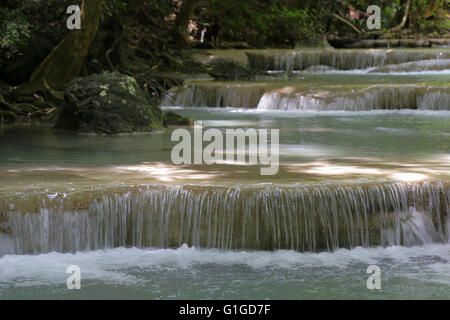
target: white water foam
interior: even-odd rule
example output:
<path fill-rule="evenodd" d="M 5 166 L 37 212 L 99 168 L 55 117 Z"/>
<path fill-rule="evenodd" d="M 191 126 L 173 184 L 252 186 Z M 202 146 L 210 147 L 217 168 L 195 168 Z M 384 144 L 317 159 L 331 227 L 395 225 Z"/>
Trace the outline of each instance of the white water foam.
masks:
<path fill-rule="evenodd" d="M 221 251 L 212 249 L 204 250 L 189 248 L 185 245 L 177 249 L 149 249 L 125 248 L 67 254 L 52 253 L 37 255 L 8 255 L 0 258 L 0 288 L 23 286 L 23 287 L 65 283 L 67 266 L 75 264 L 81 267 L 83 280 L 92 280 L 121 285 L 139 285 L 138 277 L 129 273 L 130 269 L 143 271 L 176 273 L 182 271 L 188 271 L 200 266 L 214 265 L 221 268 L 225 268 L 237 266 L 246 267 L 256 270 L 301 270 L 305 268 L 350 268 L 356 264 L 368 265 L 375 264 L 383 264 L 389 267 L 403 265 L 402 270 L 407 273 L 402 275 L 430 282 L 450 284 L 450 245 L 435 244 L 419 247 L 402 247 L 396 246 L 384 248 L 379 247 L 369 248 L 358 247 L 351 250 L 341 249 L 334 252 L 310 253 L 300 253 L 286 250 L 272 251 Z"/>
<path fill-rule="evenodd" d="M 377 69 L 377 67 L 372 67 L 364 69 L 341 70 L 333 69 L 308 71 L 310 70 L 298 71 L 292 71 L 299 74 L 305 73 L 310 74 L 326 74 L 335 75 L 344 74 L 349 75 L 353 74 L 358 75 L 367 75 L 365 74 L 374 75 L 378 75 L 383 76 L 390 75 L 388 76 L 405 75 L 450 75 L 450 69 L 438 70 L 414 71 L 397 71 L 375 72 L 371 72 Z M 277 73 L 283 73 L 283 71 L 277 71 Z"/>
<path fill-rule="evenodd" d="M 426 117 L 435 117 L 439 118 L 446 117 L 450 117 L 450 110 L 420 110 L 412 109 L 370 110 L 355 111 L 335 110 L 330 111 L 304 110 L 274 110 L 252 109 L 228 107 L 220 108 L 202 107 L 164 106 L 160 108 L 164 111 L 174 110 L 183 111 L 194 111 L 196 112 L 201 111 L 212 114 L 216 113 L 218 114 L 241 113 L 258 115 L 273 116 L 277 118 L 290 118 L 314 116 L 320 115 L 321 116 L 329 116 L 333 117 L 338 116 L 356 116 L 389 115 L 402 115 Z M 203 124 L 208 123 L 208 120 L 204 120 Z"/>

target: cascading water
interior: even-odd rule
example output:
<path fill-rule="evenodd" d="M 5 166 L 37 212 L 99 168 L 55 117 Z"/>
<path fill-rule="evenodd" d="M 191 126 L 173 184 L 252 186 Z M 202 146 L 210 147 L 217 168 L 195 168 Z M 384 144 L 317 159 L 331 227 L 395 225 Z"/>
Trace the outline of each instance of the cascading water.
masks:
<path fill-rule="evenodd" d="M 247 52 L 248 64 L 251 68 L 263 70 L 277 70 L 284 71 L 303 70 L 316 65 L 323 65 L 332 67 L 336 69 L 343 70 L 366 69 L 372 67 L 380 67 L 386 65 L 403 63 L 422 60 L 435 59 L 450 59 L 450 51 L 446 50 L 426 51 L 428 50 L 415 50 L 411 51 L 403 50 L 302 50 L 296 51 L 275 52 L 271 51 L 265 52 Z"/>
<path fill-rule="evenodd" d="M 258 185 L 225 187 L 215 186 L 148 186 L 117 193 L 105 193 L 86 204 L 86 208 L 70 208 L 70 199 L 58 197 L 37 200 L 34 212 L 11 208 L 11 198 L 0 216 L 0 254 L 15 254 L 84 251 L 124 246 L 168 248 L 186 244 L 202 248 L 263 250 L 286 249 L 301 251 L 315 251 L 376 245 L 413 245 L 448 242 L 450 188 L 438 183 L 407 184 L 403 182 L 372 185 L 271 186 Z"/>
<path fill-rule="evenodd" d="M 204 121 L 206 127 L 225 133 L 230 128 L 280 129 L 280 170 L 276 176 L 259 176 L 260 168 L 242 165 L 238 167 L 225 162 L 217 165 L 176 165 L 171 162 L 172 128 L 141 135 L 100 136 L 78 136 L 20 127 L 0 133 L 0 298 L 85 298 L 111 297 L 167 299 L 242 299 L 349 298 L 362 299 L 399 298 L 449 298 L 450 224 L 450 203 L 448 127 L 450 104 L 449 78 L 450 49 L 389 50 L 316 50 L 224 50 L 223 56 L 256 69 L 271 71 L 250 81 L 191 81 L 171 90 L 163 100 L 162 106 L 254 108 L 259 111 L 176 108 L 180 115 Z M 382 291 L 366 290 L 367 268 L 370 264 L 382 268 Z M 67 267 L 75 265 L 81 268 L 83 290 L 66 290 Z M 417 109 L 413 112 L 333 112 L 322 114 L 311 112 L 267 112 L 263 110 L 354 111 L 380 109 Z M 205 50 L 201 55 L 209 61 L 215 59 L 218 50 Z M 424 112 L 420 110 L 438 110 L 442 112 Z"/>
<path fill-rule="evenodd" d="M 446 92 L 442 92 L 433 88 L 434 87 L 428 87 L 424 93 L 416 95 L 416 103 L 417 109 L 424 110 L 450 110 L 450 93 Z"/>
<path fill-rule="evenodd" d="M 276 89 L 270 89 L 269 85 L 248 86 L 240 84 L 229 84 L 225 86 L 218 87 L 214 85 L 203 84 L 199 85 L 194 84 L 172 91 L 163 101 L 162 105 L 169 106 L 202 107 L 200 106 L 221 107 L 254 108 L 262 110 L 297 110 L 320 111 L 338 110 L 355 111 L 387 109 L 450 110 L 450 91 L 449 87 L 413 85 L 374 85 L 363 88 L 348 85 L 348 91 L 335 87 L 306 88 L 302 86 L 289 86 Z"/>
<path fill-rule="evenodd" d="M 321 111 L 332 111 L 336 110 L 355 111 L 390 109 L 408 109 L 431 110 L 450 110 L 450 92 L 448 88 L 430 87 L 426 89 L 415 86 L 380 86 L 376 85 L 371 87 L 344 92 L 332 92 L 324 90 L 326 92 L 312 92 L 308 93 L 300 92 L 290 92 L 286 93 L 281 90 L 276 90 L 265 93 L 259 102 L 257 108 L 263 110 L 298 110 Z"/>
<path fill-rule="evenodd" d="M 166 106 L 175 106 L 198 107 L 206 106 L 213 107 L 227 107 L 250 108 L 256 107 L 261 97 L 267 89 L 267 86 L 263 84 L 238 85 L 230 84 L 219 86 L 215 84 L 209 85 L 203 85 L 193 84 L 182 88 L 178 88 L 168 93 L 162 100 L 161 105 Z"/>
<path fill-rule="evenodd" d="M 326 74 L 328 68 L 344 70 L 367 69 L 363 71 L 366 75 L 377 74 L 382 83 L 368 82 L 365 86 L 354 80 L 334 86 L 328 82 L 309 76 L 310 80 L 300 79 L 284 81 L 275 78 L 271 81 L 237 82 L 201 82 L 188 84 L 183 87 L 171 90 L 163 99 L 161 106 L 257 108 L 263 110 L 299 110 L 322 111 L 334 110 L 351 111 L 389 109 L 450 110 L 450 89 L 444 82 L 427 84 L 420 81 L 400 84 L 394 74 L 399 75 L 406 72 L 446 72 L 450 66 L 450 51 L 445 49 L 431 50 L 305 50 L 295 51 L 291 50 L 279 51 L 253 51 L 245 52 L 248 58 L 248 66 L 255 69 L 281 71 L 305 70 L 312 73 Z"/>

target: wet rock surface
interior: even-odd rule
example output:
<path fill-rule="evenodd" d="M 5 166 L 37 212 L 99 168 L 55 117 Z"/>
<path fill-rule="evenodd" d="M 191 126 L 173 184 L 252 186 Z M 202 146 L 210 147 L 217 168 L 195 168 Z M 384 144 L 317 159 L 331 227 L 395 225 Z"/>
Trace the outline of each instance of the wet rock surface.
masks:
<path fill-rule="evenodd" d="M 260 71 L 249 68 L 243 65 L 238 64 L 234 62 L 221 59 L 215 59 L 212 63 L 212 69 L 210 75 L 216 79 L 223 80 L 254 80 L 256 76 L 265 74 L 265 72 Z"/>
<path fill-rule="evenodd" d="M 65 92 L 65 103 L 54 128 L 84 133 L 98 133 L 103 134 L 128 133 L 140 131 L 148 131 L 162 127 L 161 111 L 158 106 L 151 102 L 144 91 L 140 89 L 135 79 L 129 76 L 118 73 L 107 73 L 103 74 L 95 74 L 88 77 L 74 79 L 69 85 Z"/>
<path fill-rule="evenodd" d="M 450 59 L 432 59 L 430 60 L 425 60 L 415 61 L 397 64 L 389 65 L 384 66 L 371 71 L 369 72 L 374 73 L 381 72 L 379 73 L 400 72 L 411 72 L 434 71 L 438 71 L 450 69 Z"/>

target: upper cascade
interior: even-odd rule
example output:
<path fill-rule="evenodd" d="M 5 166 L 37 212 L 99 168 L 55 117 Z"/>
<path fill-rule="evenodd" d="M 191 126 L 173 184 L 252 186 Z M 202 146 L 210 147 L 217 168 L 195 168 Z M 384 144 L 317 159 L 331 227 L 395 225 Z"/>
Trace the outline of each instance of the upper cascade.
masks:
<path fill-rule="evenodd" d="M 410 62 L 431 59 L 435 60 L 450 59 L 450 50 L 446 49 L 434 50 L 417 50 L 378 49 L 356 50 L 345 50 L 303 49 L 305 50 L 263 51 L 259 51 L 247 52 L 248 64 L 250 68 L 262 70 L 287 71 L 304 70 L 312 66 L 319 65 L 325 65 L 340 70 L 348 70 L 363 69 Z"/>

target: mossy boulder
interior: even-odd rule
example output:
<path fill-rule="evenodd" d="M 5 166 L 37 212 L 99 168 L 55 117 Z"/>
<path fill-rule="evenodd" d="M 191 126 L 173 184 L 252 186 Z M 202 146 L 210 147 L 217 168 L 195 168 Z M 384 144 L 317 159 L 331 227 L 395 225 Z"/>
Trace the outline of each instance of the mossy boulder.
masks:
<path fill-rule="evenodd" d="M 172 111 L 168 111 L 163 114 L 163 122 L 164 126 L 189 126 L 193 124 L 193 119 L 191 118 L 184 117 Z"/>
<path fill-rule="evenodd" d="M 64 96 L 65 103 L 61 111 L 55 126 L 56 129 L 67 130 L 84 133 L 114 134 L 119 133 L 128 133 L 142 131 L 148 131 L 162 127 L 162 117 L 160 108 L 152 102 L 142 89 L 138 85 L 134 78 L 120 73 L 93 74 L 83 78 L 76 78 L 69 83 Z"/>

